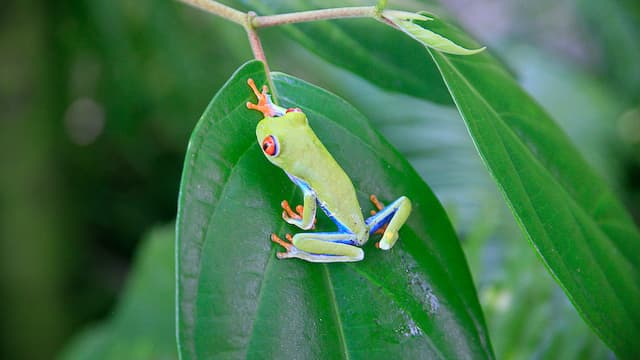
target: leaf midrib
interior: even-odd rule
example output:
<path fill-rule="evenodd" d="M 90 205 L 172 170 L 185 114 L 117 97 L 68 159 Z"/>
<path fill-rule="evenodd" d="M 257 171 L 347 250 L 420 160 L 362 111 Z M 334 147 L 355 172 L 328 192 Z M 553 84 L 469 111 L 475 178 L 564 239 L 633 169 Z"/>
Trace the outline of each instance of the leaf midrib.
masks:
<path fill-rule="evenodd" d="M 329 294 L 329 298 L 334 317 L 338 330 L 340 346 L 342 350 L 343 358 L 349 360 L 350 358 L 345 336 L 344 329 L 339 310 L 334 288 L 333 283 L 330 277 L 328 269 L 328 264 L 321 264 L 322 268 L 323 277 L 324 277 Z"/>

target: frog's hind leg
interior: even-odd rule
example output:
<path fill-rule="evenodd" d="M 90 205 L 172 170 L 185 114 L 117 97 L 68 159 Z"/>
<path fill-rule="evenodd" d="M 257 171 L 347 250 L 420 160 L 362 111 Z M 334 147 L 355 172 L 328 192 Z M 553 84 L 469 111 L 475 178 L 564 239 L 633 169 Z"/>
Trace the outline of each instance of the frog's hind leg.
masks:
<path fill-rule="evenodd" d="M 383 231 L 382 239 L 375 246 L 381 249 L 387 250 L 393 247 L 398 238 L 398 231 L 406 221 L 411 211 L 411 202 L 407 197 L 403 196 L 399 198 L 389 205 L 385 207 L 380 203 L 375 195 L 371 195 L 371 202 L 380 210 L 365 221 L 369 229 L 370 234 Z"/>
<path fill-rule="evenodd" d="M 353 262 L 362 260 L 364 257 L 364 253 L 361 248 L 351 245 L 355 243 L 355 235 L 348 233 L 337 233 L 299 233 L 292 237 L 288 233 L 286 238 L 290 242 L 285 242 L 276 235 L 272 233 L 272 241 L 276 242 L 288 250 L 285 252 L 281 252 L 276 255 L 281 259 L 290 258 L 299 258 L 311 262 L 320 262 L 324 263 L 337 262 Z"/>

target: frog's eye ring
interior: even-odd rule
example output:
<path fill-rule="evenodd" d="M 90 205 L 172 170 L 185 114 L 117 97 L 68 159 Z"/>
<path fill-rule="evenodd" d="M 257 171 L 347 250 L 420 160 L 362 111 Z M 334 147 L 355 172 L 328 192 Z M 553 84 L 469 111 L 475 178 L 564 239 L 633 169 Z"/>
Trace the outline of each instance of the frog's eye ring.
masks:
<path fill-rule="evenodd" d="M 267 135 L 262 142 L 262 148 L 265 154 L 269 156 L 276 157 L 279 153 L 279 145 L 277 139 L 272 135 Z"/>
<path fill-rule="evenodd" d="M 295 112 L 301 112 L 303 111 L 299 108 L 288 108 L 286 111 L 286 113 Z"/>

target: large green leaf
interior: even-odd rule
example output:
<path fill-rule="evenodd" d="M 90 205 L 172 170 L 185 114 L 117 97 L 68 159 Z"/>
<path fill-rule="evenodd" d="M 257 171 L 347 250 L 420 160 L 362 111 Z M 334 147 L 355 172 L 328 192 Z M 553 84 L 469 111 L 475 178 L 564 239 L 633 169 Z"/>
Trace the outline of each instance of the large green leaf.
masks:
<path fill-rule="evenodd" d="M 385 89 L 399 92 L 408 93 L 437 103 L 452 104 L 451 98 L 435 65 L 432 61 L 421 56 L 423 52 L 420 45 L 402 33 L 373 19 L 347 19 L 344 20 L 311 22 L 279 27 L 306 48 L 330 62 L 346 69 Z M 259 12 L 264 15 L 323 8 L 365 5 L 374 5 L 376 1 L 364 1 L 360 0 L 340 1 L 334 0 L 318 2 L 303 0 L 290 1 L 290 0 L 265 1 L 253 0 L 235 0 L 233 5 L 245 5 L 245 9 Z"/>
<path fill-rule="evenodd" d="M 245 103 L 254 99 L 246 84 L 248 77 L 262 85 L 267 80 L 262 63 L 250 62 L 238 70 L 211 102 L 194 131 L 186 157 L 179 201 L 178 230 L 178 328 L 180 352 L 184 359 L 222 357 L 231 358 L 340 358 L 389 357 L 492 358 L 493 354 L 468 268 L 456 236 L 440 204 L 426 185 L 404 159 L 373 130 L 362 115 L 342 100 L 320 89 L 284 74 L 273 74 L 273 81 L 283 105 L 303 108 L 319 137 L 352 178 L 365 212 L 368 208 L 367 194 L 376 193 L 387 202 L 404 193 L 413 200 L 414 211 L 403 229 L 399 243 L 389 252 L 378 251 L 370 243 L 365 248 L 365 261 L 346 264 L 314 264 L 296 260 L 278 260 L 275 256 L 278 247 L 270 243 L 268 234 L 299 231 L 281 220 L 279 204 L 282 199 L 299 198 L 299 192 L 282 171 L 265 160 L 255 140 L 255 126 L 261 115 L 245 108 Z M 321 219 L 317 229 L 331 229 L 332 225 Z"/>
<path fill-rule="evenodd" d="M 174 305 L 175 301 L 174 272 L 174 237 L 173 224 L 154 229 L 143 242 L 131 276 L 127 283 L 124 293 L 111 318 L 104 322 L 84 332 L 70 343 L 61 356 L 61 359 L 74 360 L 100 360 L 139 359 L 168 360 L 177 358 L 175 335 Z"/>
<path fill-rule="evenodd" d="M 527 236 L 552 274 L 558 281 L 581 314 L 609 346 L 621 357 L 629 357 L 637 352 L 640 332 L 640 277 L 638 266 L 640 262 L 640 234 L 627 213 L 604 183 L 588 166 L 563 132 L 543 110 L 518 85 L 504 69 L 488 54 L 465 57 L 449 56 L 430 50 L 465 121 L 478 150 Z M 459 32 L 450 31 L 444 23 L 438 22 L 438 32 L 469 46 L 476 45 Z"/>

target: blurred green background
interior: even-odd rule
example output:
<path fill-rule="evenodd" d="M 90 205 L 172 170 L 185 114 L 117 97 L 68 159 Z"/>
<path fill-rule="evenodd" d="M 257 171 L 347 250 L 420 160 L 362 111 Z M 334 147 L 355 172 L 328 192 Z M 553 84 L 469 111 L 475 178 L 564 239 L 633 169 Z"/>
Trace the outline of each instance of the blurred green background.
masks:
<path fill-rule="evenodd" d="M 173 330 L 173 264 L 171 223 L 175 217 L 178 184 L 190 131 L 214 94 L 238 66 L 252 57 L 242 28 L 174 1 L 108 1 L 104 0 L 30 1 L 7 0 L 0 7 L 0 246 L 1 359 L 47 359 L 59 355 L 67 343 L 67 355 L 87 346 L 86 334 L 106 331 L 105 322 L 124 323 L 125 314 L 146 314 L 163 324 L 153 326 L 168 347 L 160 350 L 171 359 Z M 612 355 L 577 314 L 524 239 L 479 159 L 456 109 L 383 91 L 309 53 L 274 29 L 260 31 L 271 68 L 303 78 L 340 95 L 363 111 L 386 137 L 404 153 L 444 203 L 460 235 L 476 283 L 497 358 L 606 358 Z M 640 31 L 640 4 L 636 1 L 565 0 L 561 1 L 447 0 L 427 10 L 449 14 L 505 61 L 525 88 L 547 108 L 593 165 L 617 192 L 637 221 L 640 217 Z M 425 6 L 408 1 L 389 1 L 389 7 L 418 11 Z M 139 347 L 136 358 L 144 358 L 148 347 Z M 148 238 L 149 245 L 141 245 L 141 238 L 155 228 Z M 373 3 L 353 0 L 348 5 Z"/>

